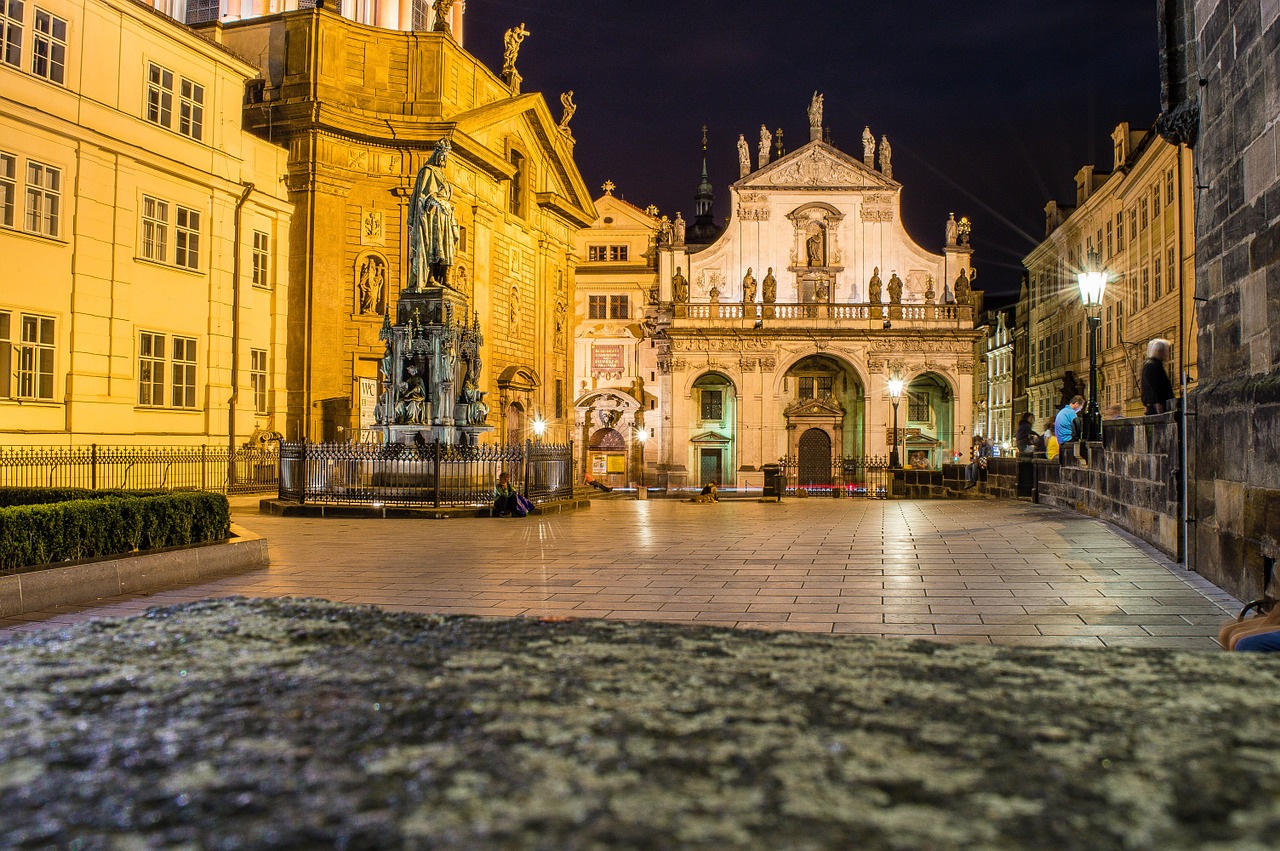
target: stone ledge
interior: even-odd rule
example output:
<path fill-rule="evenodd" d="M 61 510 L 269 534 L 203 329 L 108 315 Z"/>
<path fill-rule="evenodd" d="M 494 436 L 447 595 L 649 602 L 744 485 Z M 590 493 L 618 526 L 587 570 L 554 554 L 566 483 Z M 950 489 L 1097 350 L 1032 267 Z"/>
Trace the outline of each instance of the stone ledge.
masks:
<path fill-rule="evenodd" d="M 259 513 L 285 517 L 307 517 L 389 519 L 425 519 L 490 518 L 489 507 L 479 508 L 474 506 L 452 507 L 427 507 L 352 505 L 309 503 L 302 503 L 276 498 L 270 498 L 259 501 Z M 574 498 L 535 504 L 530 515 L 546 515 L 590 508 L 591 498 L 575 496 Z"/>
<path fill-rule="evenodd" d="M 30 570 L 0 577 L 0 619 L 62 606 L 80 604 L 101 598 L 140 592 L 176 584 L 189 584 L 209 577 L 266 567 L 269 562 L 267 540 L 233 523 L 231 529 L 233 537 L 223 542 L 174 548 Z"/>

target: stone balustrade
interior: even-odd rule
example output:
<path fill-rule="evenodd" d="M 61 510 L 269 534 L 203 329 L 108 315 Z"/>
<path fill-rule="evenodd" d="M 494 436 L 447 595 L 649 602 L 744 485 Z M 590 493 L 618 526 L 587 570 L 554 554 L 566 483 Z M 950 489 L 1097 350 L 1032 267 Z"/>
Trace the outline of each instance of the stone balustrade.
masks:
<path fill-rule="evenodd" d="M 717 303 L 678 303 L 673 305 L 673 318 L 677 326 L 719 321 L 728 324 L 779 320 L 799 325 L 815 322 L 865 323 L 868 328 L 882 328 L 885 321 L 903 323 L 903 327 L 973 327 L 973 308 L 969 305 L 945 304 L 887 304 L 815 302 L 803 303 L 749 303 L 721 302 Z"/>

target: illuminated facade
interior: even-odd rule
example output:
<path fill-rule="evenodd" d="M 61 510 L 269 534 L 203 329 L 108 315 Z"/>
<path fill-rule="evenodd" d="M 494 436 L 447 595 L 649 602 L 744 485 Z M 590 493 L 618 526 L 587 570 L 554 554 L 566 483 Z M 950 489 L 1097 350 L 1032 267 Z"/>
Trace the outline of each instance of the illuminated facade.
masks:
<path fill-rule="evenodd" d="M 357 23 L 405 31 L 430 31 L 438 27 L 437 0 L 338 0 L 331 2 L 312 0 L 150 0 L 150 5 L 177 20 L 192 25 L 216 21 L 225 22 L 244 20 L 301 9 L 324 6 Z M 456 40 L 462 44 L 465 0 L 441 4 L 448 8 L 442 19 Z"/>
<path fill-rule="evenodd" d="M 0 431 L 6 444 L 65 445 L 94 443 L 177 444 L 240 442 L 276 429 L 283 404 L 291 206 L 284 190 L 285 151 L 239 128 L 245 84 L 258 70 L 186 29 L 128 0 L 44 0 L 38 5 L 11 1 L 0 15 L 7 47 L 0 69 L 0 249 L 8 271 L 0 296 Z"/>

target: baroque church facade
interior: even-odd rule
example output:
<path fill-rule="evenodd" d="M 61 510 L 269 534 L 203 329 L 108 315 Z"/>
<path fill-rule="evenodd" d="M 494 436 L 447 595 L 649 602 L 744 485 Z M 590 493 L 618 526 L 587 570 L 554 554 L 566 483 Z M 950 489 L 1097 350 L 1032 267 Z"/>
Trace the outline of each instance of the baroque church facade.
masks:
<path fill-rule="evenodd" d="M 977 313 L 982 294 L 974 290 L 968 220 L 948 220 L 942 254 L 923 249 L 905 230 L 901 217 L 902 184 L 892 178 L 891 146 L 864 130 L 862 158 L 852 156 L 823 141 L 821 96 L 810 105 L 810 141 L 775 160 L 764 128 L 754 164 L 747 140 L 739 138 L 740 179 L 731 186 L 731 215 L 722 229 L 711 220 L 711 188 L 704 169 L 694 220 L 658 221 L 655 244 L 657 285 L 653 307 L 656 380 L 662 423 L 649 454 L 657 466 L 649 480 L 675 488 L 716 482 L 722 486 L 760 486 L 763 465 L 787 458 L 806 484 L 854 484 L 843 472 L 868 463 L 883 463 L 898 446 L 904 462 L 933 466 L 967 453 L 971 435 Z M 904 381 L 895 434 L 889 381 Z"/>
<path fill-rule="evenodd" d="M 325 6 L 197 26 L 199 32 L 259 64 L 263 80 L 247 91 L 244 126 L 288 150 L 287 185 L 295 208 L 291 237 L 286 438 L 336 442 L 372 436 L 384 345 L 379 336 L 385 313 L 407 281 L 408 215 L 414 177 L 441 138 L 452 144 L 446 170 L 460 232 L 450 284 L 467 298 L 484 338 L 483 388 L 498 441 L 523 442 L 538 419 L 549 423 L 548 440 L 567 442 L 572 375 L 571 316 L 576 259 L 573 236 L 595 219 L 595 211 L 574 160 L 570 103 L 556 120 L 541 94 L 522 92 L 515 64 L 524 27 L 507 32 L 503 72 L 496 74 L 463 49 L 451 27 L 409 33 L 355 22 Z"/>

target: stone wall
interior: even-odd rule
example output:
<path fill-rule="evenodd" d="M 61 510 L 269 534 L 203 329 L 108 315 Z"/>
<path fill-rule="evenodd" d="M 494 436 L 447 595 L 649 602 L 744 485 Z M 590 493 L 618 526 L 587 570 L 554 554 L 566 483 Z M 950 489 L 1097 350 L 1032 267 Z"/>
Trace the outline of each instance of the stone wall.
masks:
<path fill-rule="evenodd" d="M 1102 442 L 1089 444 L 1088 463 L 1071 457 L 1065 465 L 1047 461 L 1035 461 L 1038 501 L 1042 504 L 1073 510 L 1103 519 L 1150 543 L 1172 558 L 1179 557 L 1179 468 L 1180 442 L 1178 416 L 1171 414 L 1104 421 Z"/>
<path fill-rule="evenodd" d="M 1174 48 L 1167 53 L 1164 71 L 1167 93 L 1163 123 L 1173 132 L 1191 127 L 1198 173 L 1196 252 L 1200 384 L 1190 403 L 1196 415 L 1191 469 L 1195 533 L 1188 557 L 1192 568 L 1236 596 L 1257 597 L 1270 580 L 1280 538 L 1280 471 L 1275 461 L 1280 430 L 1280 168 L 1280 0 L 1162 0 L 1161 21 Z M 1198 140 L 1191 125 L 1177 118 L 1198 105 Z M 1193 13 L 1195 26 L 1178 28 Z M 1194 52 L 1195 64 L 1176 61 Z"/>

